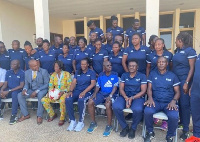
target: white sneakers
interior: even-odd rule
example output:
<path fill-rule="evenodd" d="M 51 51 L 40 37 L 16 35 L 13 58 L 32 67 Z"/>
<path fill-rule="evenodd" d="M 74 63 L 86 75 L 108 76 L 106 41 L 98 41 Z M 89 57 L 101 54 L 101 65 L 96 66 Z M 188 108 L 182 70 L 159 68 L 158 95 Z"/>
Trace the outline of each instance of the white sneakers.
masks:
<path fill-rule="evenodd" d="M 75 128 L 77 124 L 76 121 L 72 120 L 71 121 L 69 127 L 66 129 L 69 131 L 73 131 Z"/>
<path fill-rule="evenodd" d="M 84 123 L 82 122 L 78 122 L 78 125 L 76 121 L 72 120 L 71 121 L 69 127 L 66 129 L 69 131 L 73 131 L 73 130 L 77 132 L 81 131 L 83 129 L 84 125 Z"/>

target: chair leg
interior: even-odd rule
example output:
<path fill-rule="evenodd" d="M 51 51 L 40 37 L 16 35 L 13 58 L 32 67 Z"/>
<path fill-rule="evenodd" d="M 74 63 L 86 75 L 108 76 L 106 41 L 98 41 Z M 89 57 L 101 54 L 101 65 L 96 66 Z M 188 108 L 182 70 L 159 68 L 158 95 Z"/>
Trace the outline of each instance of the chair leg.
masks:
<path fill-rule="evenodd" d="M 178 131 L 177 133 L 178 129 L 177 127 L 176 131 L 175 140 L 173 141 L 178 142 Z"/>
<path fill-rule="evenodd" d="M 2 113 L 2 117 L 4 115 L 5 109 L 7 103 L 4 103 L 3 109 L 1 113 Z"/>
<path fill-rule="evenodd" d="M 146 128 L 145 124 L 145 120 L 143 119 L 142 134 L 142 137 L 145 138 Z"/>
<path fill-rule="evenodd" d="M 119 123 L 117 119 L 116 120 L 116 127 L 115 132 L 118 132 Z"/>

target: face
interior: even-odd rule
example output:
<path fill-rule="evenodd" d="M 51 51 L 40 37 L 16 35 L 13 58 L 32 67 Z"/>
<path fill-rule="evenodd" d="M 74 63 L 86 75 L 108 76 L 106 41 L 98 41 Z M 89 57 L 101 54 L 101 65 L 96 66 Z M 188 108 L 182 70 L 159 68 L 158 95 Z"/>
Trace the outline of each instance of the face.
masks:
<path fill-rule="evenodd" d="M 118 25 L 118 21 L 117 20 L 114 20 L 112 21 L 112 25 L 115 29 Z"/>
<path fill-rule="evenodd" d="M 88 65 L 87 61 L 83 60 L 81 62 L 81 69 L 84 71 L 88 69 L 89 63 Z"/>
<path fill-rule="evenodd" d="M 110 62 L 106 62 L 105 64 L 104 62 L 104 68 L 106 72 L 110 72 L 112 70 L 112 66 Z"/>
<path fill-rule="evenodd" d="M 123 38 L 122 37 L 118 35 L 119 36 L 115 36 L 115 41 L 118 41 L 120 44 L 121 47 L 123 44 Z"/>
<path fill-rule="evenodd" d="M 139 36 L 137 35 L 133 35 L 132 39 L 132 43 L 135 47 L 136 46 L 139 44 L 140 44 L 140 40 L 141 40 Z"/>
<path fill-rule="evenodd" d="M 97 34 L 95 33 L 91 33 L 90 37 L 90 41 L 94 42 L 97 38 Z"/>
<path fill-rule="evenodd" d="M 3 44 L 1 42 L 0 45 L 0 53 L 4 53 L 6 49 L 5 48 Z"/>
<path fill-rule="evenodd" d="M 44 51 L 48 51 L 49 49 L 49 44 L 45 42 L 44 44 L 43 42 L 43 49 Z"/>
<path fill-rule="evenodd" d="M 75 44 L 75 37 L 70 37 L 69 41 L 70 43 L 70 45 L 74 46 Z"/>
<path fill-rule="evenodd" d="M 38 71 L 39 70 L 39 66 L 37 62 L 35 61 L 33 61 L 29 63 L 30 70 L 31 69 L 34 71 Z"/>
<path fill-rule="evenodd" d="M 36 41 L 37 46 L 42 47 L 43 43 L 43 40 L 40 38 L 39 37 Z"/>
<path fill-rule="evenodd" d="M 112 49 L 114 53 L 118 53 L 120 50 L 120 48 L 118 44 L 113 44 L 113 45 Z"/>
<path fill-rule="evenodd" d="M 101 48 L 101 43 L 102 45 L 101 41 L 97 41 L 96 43 L 95 41 L 95 45 L 96 49 L 100 50 Z"/>
<path fill-rule="evenodd" d="M 160 51 L 163 50 L 164 46 L 163 42 L 161 41 L 163 40 L 157 40 L 155 43 L 155 49 L 156 51 Z"/>
<path fill-rule="evenodd" d="M 69 50 L 68 46 L 64 45 L 62 50 L 63 50 L 64 55 L 65 54 L 69 52 Z"/>
<path fill-rule="evenodd" d="M 65 36 L 64 41 L 66 44 L 69 44 L 69 39 L 70 38 L 66 37 Z"/>
<path fill-rule="evenodd" d="M 107 33 L 106 36 L 107 41 L 111 41 L 113 38 L 113 37 L 111 33 Z"/>
<path fill-rule="evenodd" d="M 55 42 L 55 43 L 62 44 L 62 39 L 60 37 L 56 37 Z"/>
<path fill-rule="evenodd" d="M 85 44 L 83 40 L 81 38 L 79 41 L 79 46 L 80 48 L 84 48 L 85 46 Z"/>
<path fill-rule="evenodd" d="M 12 70 L 16 70 L 19 69 L 19 65 L 20 67 L 19 62 L 20 61 L 14 60 L 11 62 L 11 68 Z"/>
<path fill-rule="evenodd" d="M 159 71 L 167 70 L 166 69 L 168 64 L 166 59 L 164 58 L 159 58 L 157 62 L 157 66 Z"/>
<path fill-rule="evenodd" d="M 15 41 L 13 41 L 12 44 L 12 48 L 15 50 L 19 49 L 19 43 Z"/>
<path fill-rule="evenodd" d="M 179 48 L 183 46 L 183 45 L 182 41 L 176 38 L 176 42 L 174 43 L 176 43 L 176 47 Z"/>
<path fill-rule="evenodd" d="M 25 47 L 24 45 L 25 51 L 28 53 L 26 54 L 31 54 L 32 48 L 30 45 L 26 45 Z"/>
<path fill-rule="evenodd" d="M 128 69 L 130 73 L 135 73 L 137 71 L 138 67 L 137 63 L 135 62 L 130 62 L 128 65 Z"/>
<path fill-rule="evenodd" d="M 140 27 L 140 23 L 139 22 L 135 22 L 133 25 L 134 30 L 135 29 L 138 29 Z"/>
<path fill-rule="evenodd" d="M 60 69 L 58 64 L 56 63 L 55 62 L 54 69 L 56 73 L 60 73 L 61 69 Z"/>

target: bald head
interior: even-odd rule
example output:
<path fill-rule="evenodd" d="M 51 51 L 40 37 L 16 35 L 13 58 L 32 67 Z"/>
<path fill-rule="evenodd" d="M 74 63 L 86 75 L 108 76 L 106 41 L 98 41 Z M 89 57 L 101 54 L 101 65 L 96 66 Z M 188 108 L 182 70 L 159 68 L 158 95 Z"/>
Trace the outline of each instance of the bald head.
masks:
<path fill-rule="evenodd" d="M 34 71 L 38 71 L 39 69 L 38 62 L 35 60 L 30 60 L 29 63 L 29 68 Z"/>
<path fill-rule="evenodd" d="M 20 68 L 20 64 L 19 60 L 15 60 L 11 61 L 11 69 L 15 71 L 19 69 Z"/>

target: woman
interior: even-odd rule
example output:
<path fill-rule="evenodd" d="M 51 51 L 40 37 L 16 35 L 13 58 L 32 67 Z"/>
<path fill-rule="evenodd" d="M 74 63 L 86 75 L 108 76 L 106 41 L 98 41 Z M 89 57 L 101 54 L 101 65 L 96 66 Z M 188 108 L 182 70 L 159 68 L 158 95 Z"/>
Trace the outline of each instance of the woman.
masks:
<path fill-rule="evenodd" d="M 108 54 L 107 50 L 102 49 L 102 41 L 99 39 L 98 38 L 95 42 L 95 50 L 90 54 L 90 58 L 92 61 L 92 68 L 96 73 L 98 76 L 103 70 L 103 63 L 104 61 L 108 61 Z"/>
<path fill-rule="evenodd" d="M 80 38 L 79 41 L 79 45 L 80 49 L 78 49 L 74 52 L 73 59 L 73 67 L 74 71 L 82 69 L 81 68 L 81 60 L 87 57 L 89 58 L 90 56 L 91 50 L 86 47 L 87 43 L 87 40 L 84 38 Z"/>
<path fill-rule="evenodd" d="M 72 67 L 73 56 L 69 54 L 69 46 L 65 44 L 64 43 L 62 50 L 63 50 L 63 54 L 61 54 L 58 56 L 58 60 L 63 62 L 65 70 L 66 71 L 70 73 L 70 74 L 74 73 L 73 66 Z"/>
<path fill-rule="evenodd" d="M 5 47 L 4 43 L 0 41 L 0 64 L 1 68 L 8 70 L 10 70 L 10 56 Z"/>
<path fill-rule="evenodd" d="M 121 130 L 120 135 L 121 137 L 125 137 L 128 133 L 128 137 L 132 140 L 135 136 L 135 132 L 137 128 L 137 126 L 141 120 L 143 116 L 144 100 L 145 102 L 144 96 L 146 92 L 147 88 L 147 80 L 145 75 L 137 71 L 138 69 L 138 62 L 135 60 L 129 60 L 128 67 L 128 72 L 122 74 L 121 80 L 120 83 L 120 92 L 121 96 L 118 97 L 113 104 L 113 109 L 114 113 L 122 128 L 122 132 Z M 130 130 L 129 127 L 125 120 L 123 111 L 124 110 L 122 109 L 129 108 L 133 111 L 132 119 L 133 118 L 132 124 Z"/>
<path fill-rule="evenodd" d="M 194 68 L 196 57 L 197 57 L 196 52 L 192 47 L 193 47 L 193 39 L 191 35 L 189 33 L 185 32 L 180 32 L 176 38 L 176 43 L 177 51 L 173 57 L 172 59 L 173 67 L 173 71 L 178 77 L 181 83 L 180 88 L 181 95 L 179 101 L 179 109 L 180 119 L 180 123 L 183 124 L 183 133 L 181 134 L 180 139 L 184 140 L 189 137 L 189 133 L 190 113 L 190 97 L 188 93 L 188 89 L 189 89 L 191 85 L 192 79 L 194 72 Z"/>
<path fill-rule="evenodd" d="M 149 76 L 150 72 L 156 70 L 157 70 L 157 61 L 160 56 L 165 56 L 163 57 L 167 58 L 168 62 L 169 63 L 167 68 L 168 70 L 172 68 L 172 60 L 173 54 L 167 50 L 165 46 L 164 40 L 165 39 L 159 38 L 155 40 L 155 51 L 154 51 L 147 56 L 147 64 L 146 75 Z"/>
<path fill-rule="evenodd" d="M 81 69 L 77 71 L 76 72 L 74 78 L 70 87 L 69 93 L 67 95 L 65 101 L 66 107 L 69 117 L 71 121 L 69 127 L 66 129 L 69 131 L 80 131 L 83 129 L 84 125 L 83 121 L 84 121 L 85 110 L 86 108 L 86 103 L 91 96 L 93 92 L 93 89 L 96 83 L 96 75 L 94 71 L 90 69 L 89 68 L 89 59 L 87 58 L 85 58 L 81 60 Z M 78 102 L 79 119 L 77 124 L 74 115 L 73 103 L 75 102 Z"/>
<path fill-rule="evenodd" d="M 37 61 L 39 65 L 39 53 L 37 52 L 36 51 L 33 55 L 32 53 L 33 49 L 31 43 L 28 41 L 27 40 L 24 44 L 24 48 L 27 54 L 26 55 L 24 58 L 25 62 L 25 70 L 28 70 L 29 68 L 29 61 L 32 59 L 37 60 Z"/>
<path fill-rule="evenodd" d="M 119 42 L 115 41 L 112 46 L 112 51 L 110 55 L 109 56 L 109 61 L 111 62 L 112 66 L 112 71 L 113 71 L 117 72 L 119 77 L 121 77 L 121 75 L 125 72 L 122 65 L 122 60 L 123 52 L 121 51 L 120 44 Z"/>
<path fill-rule="evenodd" d="M 153 52 L 155 50 L 155 46 L 154 48 L 155 44 L 155 40 L 159 38 L 158 37 L 157 35 L 151 35 L 149 39 L 149 42 L 148 42 L 150 50 Z"/>
<path fill-rule="evenodd" d="M 147 55 L 151 52 L 149 48 L 145 46 L 140 45 L 141 38 L 139 33 L 134 33 L 136 34 L 133 34 L 132 38 L 132 42 L 133 46 L 131 46 L 125 49 L 122 60 L 122 64 L 125 71 L 128 72 L 127 61 L 132 60 L 130 59 L 134 59 L 138 61 L 138 71 L 144 74 L 146 74 L 146 63 Z"/>
<path fill-rule="evenodd" d="M 112 27 L 108 28 L 106 31 L 107 34 L 108 32 L 112 33 L 113 38 L 113 42 L 114 42 L 116 34 L 117 35 L 119 35 L 123 37 L 124 35 L 124 30 L 120 27 L 118 25 L 118 18 L 115 16 L 111 16 L 111 19 Z"/>
<path fill-rule="evenodd" d="M 55 88 L 59 90 L 60 90 L 59 99 L 55 100 L 49 98 L 49 94 L 48 94 L 44 97 L 43 97 L 41 101 L 45 109 L 49 115 L 50 118 L 46 121 L 50 122 L 54 120 L 57 116 L 57 115 L 54 111 L 50 103 L 55 103 L 53 102 L 59 101 L 60 106 L 60 110 L 61 114 L 59 123 L 57 124 L 60 126 L 62 126 L 64 124 L 65 120 L 66 107 L 65 106 L 65 100 L 67 93 L 69 90 L 71 83 L 71 77 L 70 73 L 63 70 L 64 66 L 62 62 L 60 61 L 56 61 L 53 66 L 54 66 L 54 68 L 55 72 L 51 75 L 49 85 L 49 91 L 50 91 Z"/>
<path fill-rule="evenodd" d="M 43 40 L 43 49 L 40 53 L 39 51 L 40 58 L 41 68 L 46 69 L 50 75 L 51 74 L 54 72 L 54 67 L 53 65 L 56 59 L 55 51 L 51 50 L 50 49 L 50 42 L 47 40 Z"/>

